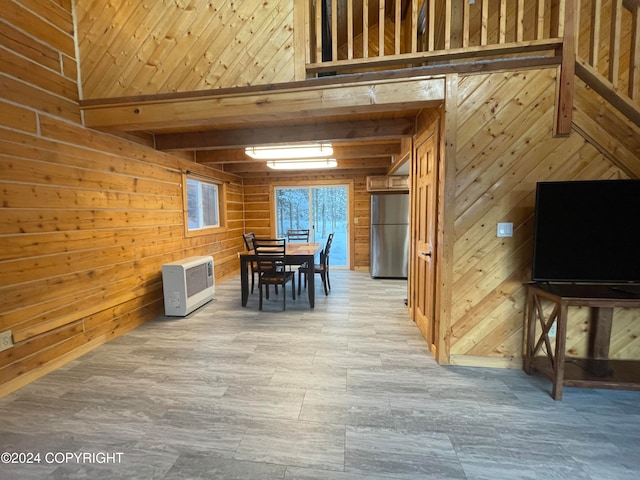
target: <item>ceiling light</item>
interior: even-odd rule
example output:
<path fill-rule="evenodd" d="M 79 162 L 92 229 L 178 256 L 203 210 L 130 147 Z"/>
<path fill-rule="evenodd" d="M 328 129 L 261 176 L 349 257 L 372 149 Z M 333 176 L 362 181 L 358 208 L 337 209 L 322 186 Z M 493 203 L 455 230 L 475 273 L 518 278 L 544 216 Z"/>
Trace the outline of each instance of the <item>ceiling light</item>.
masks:
<path fill-rule="evenodd" d="M 328 159 L 314 159 L 292 160 L 275 160 L 267 161 L 266 163 L 268 167 L 274 169 L 293 170 L 310 169 L 333 168 L 337 166 L 337 161 L 333 158 Z"/>
<path fill-rule="evenodd" d="M 333 154 L 333 149 L 331 144 L 311 144 L 307 145 L 291 145 L 263 147 L 249 147 L 245 148 L 245 153 L 252 158 L 263 160 L 290 159 L 310 158 L 327 157 Z"/>

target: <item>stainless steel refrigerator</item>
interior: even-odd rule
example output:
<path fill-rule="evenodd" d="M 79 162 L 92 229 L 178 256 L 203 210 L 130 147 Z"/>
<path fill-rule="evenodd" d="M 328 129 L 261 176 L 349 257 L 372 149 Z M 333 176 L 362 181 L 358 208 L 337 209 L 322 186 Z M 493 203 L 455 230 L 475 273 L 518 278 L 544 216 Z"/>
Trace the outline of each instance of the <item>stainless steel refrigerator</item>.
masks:
<path fill-rule="evenodd" d="M 409 194 L 405 193 L 371 194 L 371 244 L 370 273 L 372 277 L 389 278 L 407 278 L 408 274 L 409 240 Z"/>

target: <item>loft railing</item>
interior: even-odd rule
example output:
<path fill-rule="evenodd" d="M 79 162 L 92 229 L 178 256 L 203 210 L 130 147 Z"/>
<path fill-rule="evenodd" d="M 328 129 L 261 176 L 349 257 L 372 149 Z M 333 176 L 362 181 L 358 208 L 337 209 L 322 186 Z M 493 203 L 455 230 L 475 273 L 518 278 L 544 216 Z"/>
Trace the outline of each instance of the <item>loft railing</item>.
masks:
<path fill-rule="evenodd" d="M 640 106 L 640 0 L 575 0 L 577 4 L 577 15 L 579 19 L 576 24 L 581 26 L 576 32 L 578 67 L 591 75 L 597 75 L 608 84 L 609 88 Z"/>
<path fill-rule="evenodd" d="M 331 71 L 336 72 L 404 65 L 422 65 L 454 60 L 541 51 L 555 51 L 561 44 L 564 31 L 565 0 L 308 0 L 305 11 L 305 23 L 309 26 L 307 42 L 307 72 L 312 74 Z"/>
<path fill-rule="evenodd" d="M 296 0 L 304 4 L 306 74 L 345 73 L 386 68 L 457 65 L 457 69 L 472 68 L 480 62 L 513 58 L 528 66 L 558 64 L 572 76 L 573 61 L 578 74 L 637 124 L 640 112 L 640 0 Z M 569 111 L 571 92 L 567 92 L 567 107 Z M 571 127 L 565 124 L 563 130 Z"/>

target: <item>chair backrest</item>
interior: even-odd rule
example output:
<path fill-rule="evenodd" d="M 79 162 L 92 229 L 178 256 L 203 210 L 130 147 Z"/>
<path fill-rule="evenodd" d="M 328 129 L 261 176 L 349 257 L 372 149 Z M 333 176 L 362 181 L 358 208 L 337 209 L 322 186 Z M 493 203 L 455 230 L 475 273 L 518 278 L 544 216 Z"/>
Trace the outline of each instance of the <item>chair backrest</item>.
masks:
<path fill-rule="evenodd" d="M 255 236 L 254 232 L 250 232 L 243 234 L 243 238 L 247 251 L 252 251 L 254 248 L 253 242 L 255 238 Z"/>
<path fill-rule="evenodd" d="M 310 229 L 289 229 L 287 232 L 287 241 L 309 242 L 310 234 Z"/>
<path fill-rule="evenodd" d="M 327 241 L 325 247 L 321 253 L 320 256 L 321 263 L 326 266 L 328 266 L 329 262 L 330 249 L 332 244 L 333 236 L 334 238 L 334 233 L 329 233 Z"/>
<path fill-rule="evenodd" d="M 259 272 L 281 272 L 284 274 L 286 262 L 285 263 L 286 249 L 286 239 L 282 238 L 273 239 L 261 238 L 254 238 L 253 241 L 254 250 L 256 255 L 256 264 Z"/>

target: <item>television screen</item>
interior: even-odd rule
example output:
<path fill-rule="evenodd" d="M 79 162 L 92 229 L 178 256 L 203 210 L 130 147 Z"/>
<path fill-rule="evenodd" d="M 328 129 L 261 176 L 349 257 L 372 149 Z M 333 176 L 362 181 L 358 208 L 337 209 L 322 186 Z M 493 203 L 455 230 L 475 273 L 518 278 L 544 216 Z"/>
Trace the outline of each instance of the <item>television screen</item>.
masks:
<path fill-rule="evenodd" d="M 616 283 L 640 282 L 640 180 L 600 180 L 592 181 L 543 182 L 537 183 L 532 274 L 533 281 L 560 282 Z"/>

